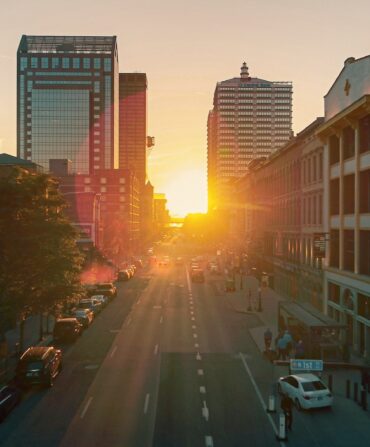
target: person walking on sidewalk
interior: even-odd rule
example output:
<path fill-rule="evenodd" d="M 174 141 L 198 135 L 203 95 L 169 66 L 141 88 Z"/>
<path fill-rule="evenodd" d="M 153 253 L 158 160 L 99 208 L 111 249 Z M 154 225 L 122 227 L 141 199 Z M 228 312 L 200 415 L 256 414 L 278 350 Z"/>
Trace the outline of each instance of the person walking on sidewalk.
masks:
<path fill-rule="evenodd" d="M 282 398 L 281 403 L 281 408 L 283 411 L 285 416 L 286 424 L 287 429 L 291 431 L 292 429 L 293 414 L 292 411 L 293 407 L 293 403 L 291 399 L 286 395 L 285 394 Z"/>
<path fill-rule="evenodd" d="M 268 329 L 264 332 L 264 336 L 265 350 L 268 351 L 270 349 L 271 345 L 272 337 L 272 333 L 270 329 L 271 328 L 266 328 Z"/>

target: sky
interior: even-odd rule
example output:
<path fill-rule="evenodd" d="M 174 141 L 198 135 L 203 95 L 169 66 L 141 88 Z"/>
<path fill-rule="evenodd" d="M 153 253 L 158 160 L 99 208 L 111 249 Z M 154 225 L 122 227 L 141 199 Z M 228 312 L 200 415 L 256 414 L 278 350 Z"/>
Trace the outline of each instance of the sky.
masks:
<path fill-rule="evenodd" d="M 212 107 L 213 93 L 217 82 L 239 75 L 242 62 L 247 62 L 251 76 L 274 81 L 293 81 L 293 131 L 299 132 L 318 116 L 323 116 L 323 98 L 343 66 L 344 61 L 349 55 L 357 58 L 370 54 L 370 2 L 366 0 L 279 0 L 106 0 L 102 1 L 84 0 L 0 0 L 0 151 L 16 155 L 16 51 L 22 34 L 55 35 L 117 35 L 118 41 L 120 71 L 135 71 L 146 72 L 148 77 L 148 135 L 155 136 L 156 144 L 148 157 L 149 177 L 157 192 L 166 192 L 170 211 L 174 214 L 205 211 L 207 206 L 206 174 L 207 158 L 207 114 Z"/>

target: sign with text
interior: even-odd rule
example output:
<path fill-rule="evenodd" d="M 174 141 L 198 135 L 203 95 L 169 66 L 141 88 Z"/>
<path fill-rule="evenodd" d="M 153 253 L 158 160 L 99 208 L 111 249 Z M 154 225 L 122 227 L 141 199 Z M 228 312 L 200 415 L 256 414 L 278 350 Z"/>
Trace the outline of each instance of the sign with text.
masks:
<path fill-rule="evenodd" d="M 315 233 L 313 236 L 313 254 L 314 258 L 321 258 L 319 259 L 325 258 L 326 252 L 326 244 L 325 233 Z"/>
<path fill-rule="evenodd" d="M 290 369 L 296 371 L 319 371 L 317 372 L 323 371 L 323 360 L 318 360 L 296 359 L 291 359 L 290 362 Z"/>

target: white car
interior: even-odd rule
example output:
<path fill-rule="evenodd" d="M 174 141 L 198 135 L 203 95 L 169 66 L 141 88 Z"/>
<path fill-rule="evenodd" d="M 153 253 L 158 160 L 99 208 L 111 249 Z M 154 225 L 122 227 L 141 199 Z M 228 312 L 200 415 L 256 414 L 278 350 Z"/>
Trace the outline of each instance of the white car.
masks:
<path fill-rule="evenodd" d="M 308 373 L 301 374 L 298 374 L 281 377 L 278 381 L 278 390 L 280 394 L 286 395 L 291 398 L 298 410 L 315 408 L 328 407 L 332 406 L 333 402 L 333 397 L 331 392 L 323 382 L 316 375 Z"/>
<path fill-rule="evenodd" d="M 95 300 L 101 303 L 102 307 L 105 307 L 109 302 L 108 298 L 104 295 L 95 295 L 91 296 L 91 299 Z"/>

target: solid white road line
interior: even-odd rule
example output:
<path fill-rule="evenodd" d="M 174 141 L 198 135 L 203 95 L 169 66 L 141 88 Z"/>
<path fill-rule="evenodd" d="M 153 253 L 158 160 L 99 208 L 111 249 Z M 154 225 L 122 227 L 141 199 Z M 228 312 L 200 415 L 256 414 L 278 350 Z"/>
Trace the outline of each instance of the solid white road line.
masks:
<path fill-rule="evenodd" d="M 89 397 L 89 398 L 80 416 L 81 419 L 83 419 L 93 399 L 93 397 Z"/>
<path fill-rule="evenodd" d="M 212 447 L 214 446 L 213 441 L 213 440 L 212 436 L 205 436 L 205 443 L 206 447 Z"/>
<path fill-rule="evenodd" d="M 112 358 L 114 355 L 117 349 L 117 345 L 116 347 L 115 345 L 111 352 L 110 357 Z"/>
<path fill-rule="evenodd" d="M 278 435 L 278 430 L 274 421 L 270 413 L 267 413 L 267 408 L 263 398 L 259 389 L 256 383 L 248 365 L 242 353 L 240 351 L 239 355 L 241 360 L 253 386 L 256 392 L 258 398 L 264 411 L 268 418 L 274 431 L 276 436 Z M 286 444 L 282 441 L 280 441 L 280 446 L 282 447 L 286 447 Z"/>
<path fill-rule="evenodd" d="M 144 406 L 144 414 L 146 414 L 148 410 L 149 402 L 150 398 L 150 394 L 149 393 L 147 394 L 146 395 Z"/>
<path fill-rule="evenodd" d="M 202 359 L 201 355 L 200 354 L 198 350 L 196 357 L 196 360 L 201 361 Z"/>
<path fill-rule="evenodd" d="M 205 386 L 200 386 L 200 393 L 202 394 L 206 394 L 206 390 Z"/>
<path fill-rule="evenodd" d="M 203 376 L 204 374 L 204 373 L 203 369 L 198 369 L 197 371 L 198 375 Z"/>
<path fill-rule="evenodd" d="M 154 355 L 157 355 L 158 353 L 158 348 L 159 348 L 158 344 L 156 344 L 154 350 Z"/>

